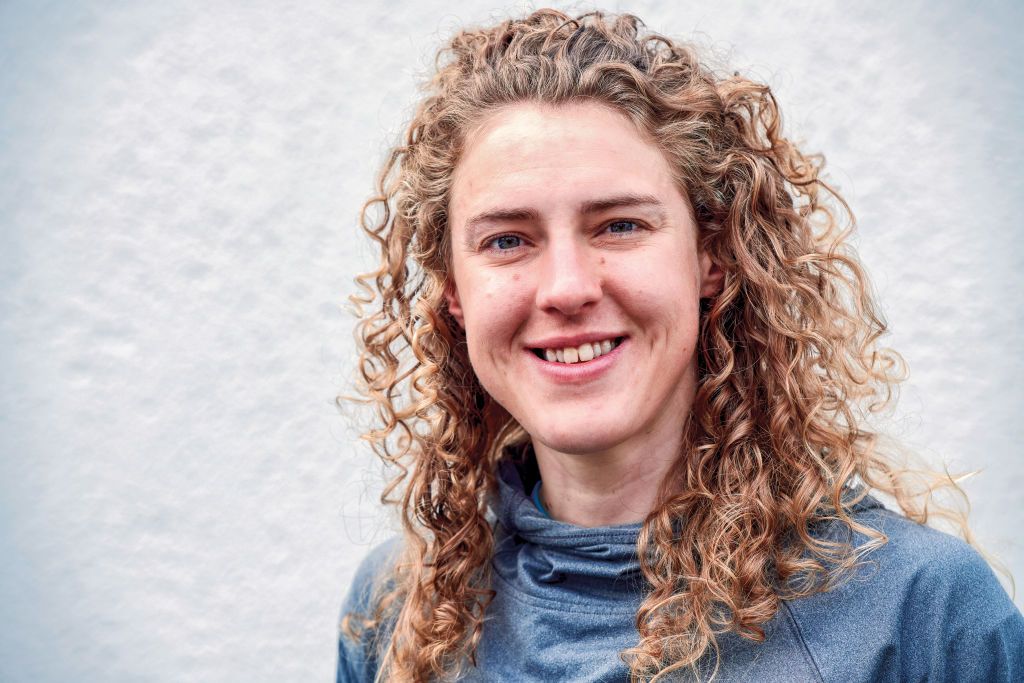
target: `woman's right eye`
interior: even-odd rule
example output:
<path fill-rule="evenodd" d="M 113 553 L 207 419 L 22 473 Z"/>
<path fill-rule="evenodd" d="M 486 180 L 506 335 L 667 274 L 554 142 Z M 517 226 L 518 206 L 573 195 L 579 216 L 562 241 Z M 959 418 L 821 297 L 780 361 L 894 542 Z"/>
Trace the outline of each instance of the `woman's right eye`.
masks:
<path fill-rule="evenodd" d="M 515 248 L 521 245 L 521 239 L 515 235 L 501 235 L 494 238 L 487 243 L 488 247 L 498 251 L 507 251 Z"/>

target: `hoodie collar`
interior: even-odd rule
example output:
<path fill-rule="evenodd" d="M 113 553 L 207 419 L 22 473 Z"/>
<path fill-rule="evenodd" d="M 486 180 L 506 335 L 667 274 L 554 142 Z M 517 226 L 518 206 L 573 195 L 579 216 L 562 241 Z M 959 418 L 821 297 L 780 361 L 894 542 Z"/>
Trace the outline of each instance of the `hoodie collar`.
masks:
<path fill-rule="evenodd" d="M 593 528 L 581 527 L 551 519 L 538 510 L 528 493 L 519 470 L 514 462 L 504 458 L 498 465 L 499 493 L 495 512 L 500 527 L 495 556 L 495 567 L 504 578 L 513 577 L 516 584 L 528 592 L 543 591 L 545 585 L 566 583 L 585 585 L 588 591 L 606 597 L 635 599 L 635 591 L 622 590 L 628 586 L 639 587 L 641 576 L 636 550 L 641 523 Z"/>
<path fill-rule="evenodd" d="M 575 588 L 578 598 L 586 602 L 635 602 L 644 585 L 637 554 L 637 545 L 642 523 L 590 528 L 577 526 L 552 519 L 539 510 L 530 496 L 535 473 L 531 473 L 529 459 L 505 457 L 498 464 L 498 493 L 493 506 L 497 522 L 494 567 L 499 575 L 522 592 L 550 599 L 564 599 L 566 588 Z M 883 506 L 871 496 L 857 495 L 861 490 L 850 488 L 848 496 L 850 514 L 858 516 Z M 813 534 L 826 538 L 851 532 L 846 527 L 826 522 L 813 530 Z"/>

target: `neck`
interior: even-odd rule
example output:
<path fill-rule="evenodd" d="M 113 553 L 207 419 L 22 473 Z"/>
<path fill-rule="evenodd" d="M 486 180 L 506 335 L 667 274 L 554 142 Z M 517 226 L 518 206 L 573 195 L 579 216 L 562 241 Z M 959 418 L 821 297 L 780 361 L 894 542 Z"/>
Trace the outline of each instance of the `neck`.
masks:
<path fill-rule="evenodd" d="M 547 512 L 553 519 L 582 527 L 612 526 L 642 521 L 651 511 L 657 502 L 659 485 L 680 454 L 682 446 L 682 429 L 676 424 L 670 429 L 657 429 L 645 434 L 640 443 L 624 444 L 602 452 L 577 454 L 557 452 L 534 439 L 533 446 L 542 480 L 541 496 Z"/>

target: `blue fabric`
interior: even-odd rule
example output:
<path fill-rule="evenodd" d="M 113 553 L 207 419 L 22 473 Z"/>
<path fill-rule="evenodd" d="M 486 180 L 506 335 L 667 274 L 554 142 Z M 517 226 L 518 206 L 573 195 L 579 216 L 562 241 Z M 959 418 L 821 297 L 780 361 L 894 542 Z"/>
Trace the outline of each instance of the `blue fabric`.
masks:
<path fill-rule="evenodd" d="M 541 482 L 539 479 L 534 486 L 531 496 L 532 500 L 537 508 L 545 517 L 550 518 L 550 514 L 546 509 L 540 496 Z"/>
<path fill-rule="evenodd" d="M 716 681 L 821 681 L 849 683 L 860 681 L 1024 681 L 1024 620 L 982 558 L 961 540 L 909 521 L 868 498 L 853 509 L 858 520 L 887 534 L 890 542 L 870 555 L 868 563 L 834 590 L 784 604 L 766 628 L 767 640 L 759 645 L 730 634 L 719 639 L 721 655 Z M 466 668 L 465 681 L 626 681 L 627 670 L 617 654 L 638 642 L 634 619 L 644 591 L 635 550 L 639 524 L 587 529 L 546 518 L 532 502 L 514 465 L 501 464 L 493 579 L 496 596 L 489 608 L 475 668 Z M 368 611 L 373 578 L 383 576 L 398 550 L 397 538 L 376 548 L 362 563 L 346 599 L 342 613 Z M 372 681 L 377 667 L 367 640 L 356 644 L 342 637 L 337 682 Z"/>

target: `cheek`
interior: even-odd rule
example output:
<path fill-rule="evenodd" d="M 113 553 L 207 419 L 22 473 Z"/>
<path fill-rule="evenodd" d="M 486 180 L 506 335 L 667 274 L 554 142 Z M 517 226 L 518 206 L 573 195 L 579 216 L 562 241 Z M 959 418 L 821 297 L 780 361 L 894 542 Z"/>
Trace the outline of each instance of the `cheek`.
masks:
<path fill-rule="evenodd" d="M 467 341 L 471 361 L 478 376 L 489 374 L 493 369 L 493 365 L 518 346 L 516 334 L 528 317 L 532 299 L 522 284 L 522 278 L 519 273 L 478 277 L 469 282 L 463 302 Z"/>
<path fill-rule="evenodd" d="M 676 261 L 659 259 L 652 262 L 649 258 L 636 267 L 631 267 L 625 272 L 621 271 L 608 279 L 609 284 L 614 283 L 617 299 L 625 302 L 631 315 L 656 327 L 668 328 L 677 331 L 689 327 L 699 314 L 699 292 L 694 278 L 689 275 L 685 266 Z"/>
<path fill-rule="evenodd" d="M 617 279 L 618 289 L 616 295 L 631 323 L 639 333 L 640 348 L 660 359 L 658 366 L 666 376 L 673 376 L 678 367 L 691 363 L 698 344 L 699 328 L 699 295 L 694 277 L 678 261 L 672 262 L 667 259 L 647 259 L 644 264 L 645 268 L 634 273 L 636 277 Z"/>

